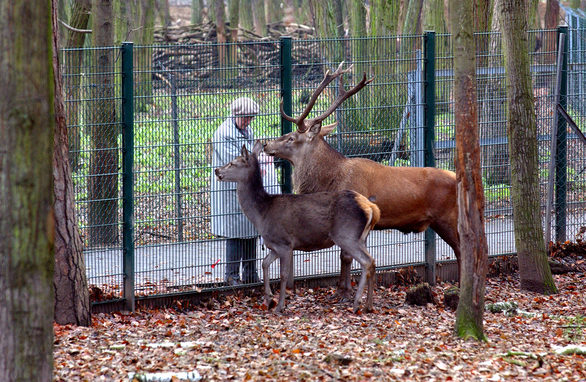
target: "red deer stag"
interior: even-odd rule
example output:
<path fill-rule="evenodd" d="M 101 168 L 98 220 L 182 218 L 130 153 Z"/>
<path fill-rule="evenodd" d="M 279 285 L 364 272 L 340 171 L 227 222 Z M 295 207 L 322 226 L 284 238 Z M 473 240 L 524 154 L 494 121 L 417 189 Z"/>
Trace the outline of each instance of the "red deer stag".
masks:
<path fill-rule="evenodd" d="M 290 161 L 294 167 L 293 178 L 294 193 L 304 194 L 322 191 L 332 191 L 344 189 L 351 189 L 374 201 L 381 209 L 381 218 L 374 229 L 396 229 L 404 233 L 421 232 L 430 227 L 453 249 L 459 262 L 460 257 L 458 229 L 457 188 L 456 176 L 454 172 L 433 168 L 390 167 L 364 158 L 347 158 L 331 147 L 324 139 L 334 128 L 335 124 L 322 126 L 322 122 L 331 114 L 347 99 L 373 80 L 366 80 L 366 73 L 358 84 L 347 92 L 343 85 L 343 74 L 349 71 L 352 67 L 342 70 L 343 61 L 334 73 L 327 72 L 323 80 L 313 94 L 303 113 L 297 119 L 289 116 L 280 108 L 282 117 L 296 125 L 297 130 L 265 143 L 265 153 Z M 339 79 L 339 95 L 324 113 L 314 118 L 307 118 L 319 95 L 335 77 Z M 352 290 L 350 280 L 351 257 L 342 250 L 341 255 L 342 268 L 338 291 L 347 299 Z"/>
<path fill-rule="evenodd" d="M 269 283 L 269 267 L 278 258 L 280 262 L 280 295 L 275 311 L 279 312 L 283 309 L 287 283 L 292 265 L 294 250 L 312 251 L 331 247 L 336 244 L 358 262 L 362 265 L 362 274 L 354 302 L 353 309 L 355 313 L 359 308 L 364 288 L 368 283 L 366 310 L 372 312 L 375 264 L 366 247 L 366 238 L 380 217 L 380 211 L 377 206 L 355 191 L 341 190 L 330 192 L 321 192 L 303 195 L 269 195 L 263 187 L 258 159 L 258 155 L 262 149 L 262 144 L 257 141 L 251 154 L 243 147 L 240 156 L 222 167 L 215 169 L 215 173 L 219 180 L 237 182 L 237 194 L 242 210 L 263 238 L 265 244 L 270 250 L 262 263 L 265 294 L 265 302 L 269 308 L 272 304 L 272 294 Z"/>

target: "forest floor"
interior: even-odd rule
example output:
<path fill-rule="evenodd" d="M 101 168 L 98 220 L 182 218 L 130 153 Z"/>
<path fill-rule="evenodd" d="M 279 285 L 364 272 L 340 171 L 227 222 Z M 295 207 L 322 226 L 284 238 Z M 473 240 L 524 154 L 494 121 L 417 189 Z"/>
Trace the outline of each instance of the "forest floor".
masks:
<path fill-rule="evenodd" d="M 378 287 L 375 292 L 375 312 L 352 314 L 349 303 L 336 303 L 333 288 L 308 289 L 300 288 L 287 298 L 285 314 L 279 315 L 265 309 L 260 291 L 238 292 L 230 296 L 220 295 L 197 306 L 178 306 L 174 309 L 138 311 L 134 313 L 95 314 L 91 327 L 55 326 L 54 363 L 54 381 L 130 380 L 136 372 L 136 380 L 179 380 L 183 377 L 193 380 L 320 380 L 375 381 L 396 380 L 423 381 L 502 381 L 507 380 L 586 381 L 586 279 L 585 256 L 563 257 L 558 249 L 556 259 L 570 264 L 576 271 L 554 276 L 559 293 L 548 296 L 521 290 L 517 273 L 487 278 L 484 323 L 485 342 L 459 339 L 454 333 L 456 313 L 444 306 L 443 292 L 452 286 L 444 282 L 432 287 L 436 302 L 422 307 L 407 305 L 404 300 L 408 286 Z M 494 303 L 508 303 L 496 310 Z"/>

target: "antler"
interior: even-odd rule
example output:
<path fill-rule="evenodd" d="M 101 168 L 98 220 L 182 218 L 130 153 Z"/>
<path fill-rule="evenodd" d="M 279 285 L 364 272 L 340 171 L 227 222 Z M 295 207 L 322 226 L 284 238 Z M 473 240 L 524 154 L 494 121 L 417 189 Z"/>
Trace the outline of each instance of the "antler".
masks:
<path fill-rule="evenodd" d="M 324 113 L 317 117 L 312 120 L 321 122 L 324 120 L 332 113 L 347 99 L 356 93 L 368 84 L 374 80 L 374 78 L 367 80 L 365 72 L 362 79 L 357 85 L 348 91 L 344 89 L 343 81 L 343 77 L 339 77 L 339 94 L 334 101 Z"/>
<path fill-rule="evenodd" d="M 340 84 L 340 94 L 326 112 L 313 120 L 322 121 L 328 116 L 345 100 L 363 88 L 367 84 L 369 83 L 374 79 L 366 80 L 366 74 L 364 74 L 364 79 L 347 93 L 343 88 L 342 75 L 351 70 L 354 65 L 350 65 L 347 69 L 342 69 L 344 62 L 343 60 L 332 74 L 329 70 L 325 73 L 324 78 L 312 95 L 304 111 L 298 118 L 294 118 L 286 114 L 283 109 L 283 104 L 281 100 L 280 111 L 283 118 L 291 122 L 296 124 L 301 132 L 305 131 L 304 121 L 311 111 L 318 97 L 323 91 L 335 78 L 339 78 Z"/>

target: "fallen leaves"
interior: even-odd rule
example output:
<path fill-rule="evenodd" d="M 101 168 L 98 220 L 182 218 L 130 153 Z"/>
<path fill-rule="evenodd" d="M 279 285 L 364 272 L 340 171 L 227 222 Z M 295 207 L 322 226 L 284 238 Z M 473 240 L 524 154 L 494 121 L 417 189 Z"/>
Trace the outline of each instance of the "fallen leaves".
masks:
<path fill-rule="evenodd" d="M 517 313 L 485 312 L 485 333 L 490 341 L 486 343 L 458 339 L 453 333 L 455 313 L 444 308 L 441 296 L 452 285 L 442 284 L 432 288 L 439 304 L 414 307 L 404 304 L 407 286 L 378 287 L 375 294 L 376 313 L 353 314 L 348 312 L 349 304 L 332 301 L 333 288 L 309 289 L 300 288 L 287 299 L 286 313 L 279 316 L 262 308 L 262 295 L 258 293 L 222 296 L 200 307 L 178 310 L 145 310 L 130 314 L 96 314 L 90 328 L 54 325 L 54 381 L 88 380 L 127 380 L 134 375 L 173 375 L 176 381 L 189 373 L 197 373 L 204 380 L 346 380 L 351 381 L 380 380 L 526 380 L 586 380 L 584 317 L 586 313 L 586 276 L 582 272 L 555 276 L 560 293 L 552 296 L 544 296 L 519 290 L 518 280 L 513 277 L 487 279 L 487 303 L 509 302 L 517 305 Z M 561 349 L 570 349 L 567 356 Z"/>

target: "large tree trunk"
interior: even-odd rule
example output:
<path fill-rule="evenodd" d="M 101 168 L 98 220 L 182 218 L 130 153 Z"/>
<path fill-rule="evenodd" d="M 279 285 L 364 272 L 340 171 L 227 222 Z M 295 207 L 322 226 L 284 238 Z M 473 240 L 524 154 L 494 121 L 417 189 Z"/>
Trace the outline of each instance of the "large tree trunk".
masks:
<path fill-rule="evenodd" d="M 52 381 L 53 356 L 53 288 L 52 284 L 54 264 L 53 250 L 54 232 L 52 158 L 53 154 L 54 118 L 53 73 L 51 59 L 51 1 L 30 0 L 14 2 L 2 1 L 0 7 L 0 85 L 3 93 L 0 99 L 0 334 L 0 378 L 4 381 Z"/>
<path fill-rule="evenodd" d="M 55 101 L 54 99 L 56 121 L 54 143 L 53 169 L 55 202 L 55 271 L 54 275 L 55 299 L 55 321 L 60 324 L 71 324 L 87 326 L 91 324 L 90 306 L 86 273 L 83 254 L 83 247 L 75 212 L 75 204 L 72 179 L 68 153 L 68 140 L 63 98 L 63 89 L 59 61 L 59 47 L 57 29 L 58 22 L 55 7 L 57 0 L 53 0 L 53 69 L 55 76 Z"/>
<path fill-rule="evenodd" d="M 471 2 L 452 0 L 451 5 L 454 48 L 454 81 L 456 140 L 456 171 L 458 182 L 458 231 L 460 239 L 461 261 L 460 268 L 460 296 L 456 316 L 456 333 L 461 337 L 466 338 L 470 337 L 482 340 L 486 339 L 483 329 L 484 295 L 488 258 L 488 252 L 484 226 L 484 197 L 480 167 L 480 150 L 478 133 L 476 79 L 476 65 L 475 55 L 469 52 L 475 52 L 473 6 Z"/>
<path fill-rule="evenodd" d="M 538 170 L 537 129 L 531 83 L 527 36 L 527 1 L 507 0 L 499 0 L 499 11 L 503 37 L 503 45 L 507 83 L 507 130 L 511 163 L 511 191 L 513 206 L 515 241 L 518 257 L 522 289 L 548 294 L 557 292 L 548 262 L 541 219 Z"/>
<path fill-rule="evenodd" d="M 88 207 L 89 241 L 90 245 L 113 245 L 118 243 L 118 156 L 118 129 L 113 87 L 114 81 L 112 74 L 114 65 L 111 49 L 97 49 L 93 54 L 93 66 L 99 71 L 93 79 L 93 84 L 92 104 L 87 106 L 91 113 L 92 125 L 90 131 L 91 152 L 88 185 Z M 112 0 L 93 0 L 92 14 L 93 46 L 98 47 L 108 47 L 113 45 L 112 12 Z"/>
<path fill-rule="evenodd" d="M 66 53 L 68 72 L 70 75 L 68 79 L 68 88 L 70 92 L 67 97 L 74 102 L 69 103 L 67 114 L 67 123 L 70 127 L 69 130 L 69 142 L 70 160 L 73 170 L 78 169 L 81 144 L 81 103 L 78 101 L 83 98 L 82 94 L 81 73 L 84 55 L 81 50 L 73 49 Z M 67 31 L 66 48 L 83 48 L 86 38 L 86 33 L 80 32 L 87 30 L 91 11 L 91 0 L 74 0 L 71 11 L 71 17 L 68 24 L 74 29 Z"/>

